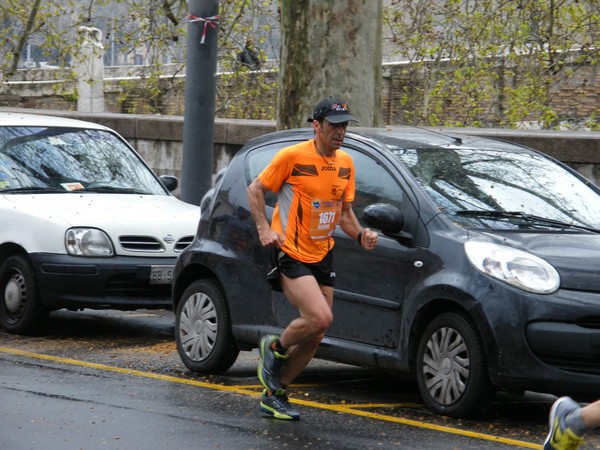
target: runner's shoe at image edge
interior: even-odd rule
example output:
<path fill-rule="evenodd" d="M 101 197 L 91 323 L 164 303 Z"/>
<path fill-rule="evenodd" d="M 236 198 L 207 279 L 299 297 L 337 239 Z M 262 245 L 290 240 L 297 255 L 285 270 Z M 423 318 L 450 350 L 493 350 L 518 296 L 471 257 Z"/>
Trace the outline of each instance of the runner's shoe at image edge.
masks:
<path fill-rule="evenodd" d="M 273 347 L 274 347 L 273 343 L 278 337 L 274 335 L 267 335 L 261 339 L 259 348 L 260 354 L 260 359 L 257 372 L 259 380 L 264 387 L 272 391 L 276 391 L 283 387 L 279 379 L 281 366 L 288 357 L 288 355 L 278 353 Z"/>
<path fill-rule="evenodd" d="M 544 450 L 576 450 L 583 441 L 583 436 L 576 435 L 575 432 L 566 425 L 566 416 L 580 408 L 579 404 L 569 397 L 560 397 L 552 406 L 549 417 L 549 426 L 550 430 L 543 447 Z"/>
<path fill-rule="evenodd" d="M 264 388 L 260 405 L 261 410 L 277 419 L 290 420 L 300 420 L 300 415 L 289 402 L 284 389 L 280 389 L 274 392 L 269 395 L 268 390 Z"/>

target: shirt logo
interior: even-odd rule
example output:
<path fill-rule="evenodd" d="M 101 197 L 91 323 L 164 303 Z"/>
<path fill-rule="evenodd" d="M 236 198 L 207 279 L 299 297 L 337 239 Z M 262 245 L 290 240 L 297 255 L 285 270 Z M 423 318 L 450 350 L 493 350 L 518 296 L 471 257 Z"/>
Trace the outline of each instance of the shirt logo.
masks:
<path fill-rule="evenodd" d="M 338 178 L 343 179 L 345 179 L 349 180 L 350 179 L 351 171 L 349 168 L 345 168 L 341 167 L 339 172 L 338 174 Z"/>
<path fill-rule="evenodd" d="M 321 204 L 320 200 L 314 200 L 313 199 L 312 204 L 315 209 L 319 209 L 321 206 Z"/>

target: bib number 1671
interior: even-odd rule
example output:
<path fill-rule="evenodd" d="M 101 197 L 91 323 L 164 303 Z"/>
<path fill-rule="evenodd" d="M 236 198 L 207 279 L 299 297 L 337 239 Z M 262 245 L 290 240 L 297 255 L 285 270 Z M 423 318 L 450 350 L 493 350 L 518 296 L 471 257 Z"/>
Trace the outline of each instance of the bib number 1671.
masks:
<path fill-rule="evenodd" d="M 319 221 L 320 225 L 330 224 L 334 222 L 335 220 L 336 215 L 335 211 L 332 211 L 328 212 L 321 212 L 319 215 Z"/>

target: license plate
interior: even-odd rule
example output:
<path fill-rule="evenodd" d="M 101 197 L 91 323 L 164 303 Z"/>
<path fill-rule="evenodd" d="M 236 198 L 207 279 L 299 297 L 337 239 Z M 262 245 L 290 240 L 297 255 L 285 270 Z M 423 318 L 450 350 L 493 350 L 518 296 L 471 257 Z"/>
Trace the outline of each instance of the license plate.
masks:
<path fill-rule="evenodd" d="M 150 284 L 168 284 L 172 283 L 173 278 L 174 266 L 172 265 L 157 265 L 151 266 L 150 279 Z"/>

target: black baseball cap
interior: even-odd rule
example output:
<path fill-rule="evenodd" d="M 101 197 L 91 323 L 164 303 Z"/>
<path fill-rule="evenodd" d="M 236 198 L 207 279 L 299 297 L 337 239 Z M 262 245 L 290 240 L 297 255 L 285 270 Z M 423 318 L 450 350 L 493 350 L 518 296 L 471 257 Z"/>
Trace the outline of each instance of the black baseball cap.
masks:
<path fill-rule="evenodd" d="M 328 120 L 331 123 L 336 124 L 349 121 L 357 121 L 352 115 L 347 102 L 339 98 L 330 96 L 320 101 L 316 106 L 313 113 L 313 117 L 308 119 L 309 123 L 315 120 L 320 121 L 324 119 Z"/>

